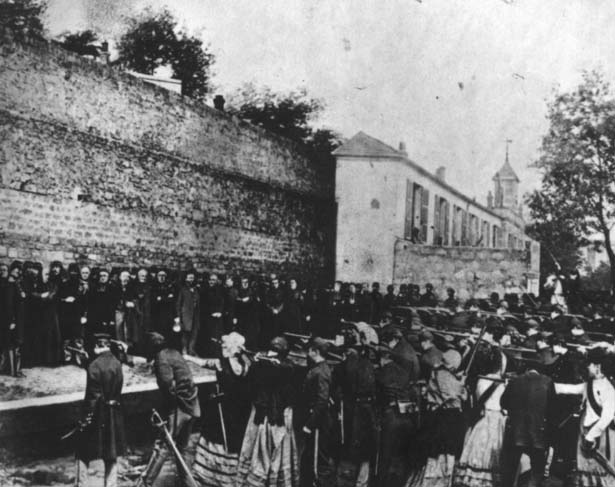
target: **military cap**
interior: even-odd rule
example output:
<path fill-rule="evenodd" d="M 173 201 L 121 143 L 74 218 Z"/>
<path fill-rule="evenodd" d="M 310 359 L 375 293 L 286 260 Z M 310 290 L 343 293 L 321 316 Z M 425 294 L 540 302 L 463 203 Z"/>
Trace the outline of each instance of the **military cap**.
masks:
<path fill-rule="evenodd" d="M 601 348 L 593 348 L 588 351 L 587 358 L 587 362 L 592 364 L 596 364 L 603 365 L 607 358 L 607 353 Z"/>
<path fill-rule="evenodd" d="M 286 356 L 289 350 L 289 346 L 288 342 L 285 338 L 281 336 L 277 336 L 272 339 L 269 346 L 270 350 L 277 352 L 281 356 Z"/>
<path fill-rule="evenodd" d="M 329 343 L 324 339 L 320 337 L 314 337 L 309 340 L 307 347 L 309 349 L 314 349 L 320 352 L 321 355 L 325 355 L 329 349 Z"/>
<path fill-rule="evenodd" d="M 428 330 L 423 330 L 419 335 L 419 339 L 421 342 L 424 341 L 432 341 L 434 340 L 434 336 L 433 333 Z"/>

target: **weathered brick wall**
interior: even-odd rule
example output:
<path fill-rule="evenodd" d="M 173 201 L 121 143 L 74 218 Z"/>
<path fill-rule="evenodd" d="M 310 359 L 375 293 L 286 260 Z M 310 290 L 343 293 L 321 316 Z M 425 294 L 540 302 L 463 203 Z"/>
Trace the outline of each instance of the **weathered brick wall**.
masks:
<path fill-rule="evenodd" d="M 194 103 L 116 71 L 72 56 L 57 48 L 38 44 L 26 45 L 10 44 L 0 45 L 0 261 L 12 258 L 67 261 L 76 260 L 99 264 L 161 264 L 184 267 L 191 262 L 204 269 L 293 272 L 319 279 L 331 277 L 334 205 L 330 182 L 290 143 L 222 113 Z"/>
<path fill-rule="evenodd" d="M 446 297 L 446 288 L 451 287 L 457 291 L 457 296 L 464 300 L 470 297 L 488 297 L 491 292 L 498 292 L 502 297 L 507 286 L 524 286 L 528 275 L 532 274 L 529 257 L 526 251 L 507 249 L 490 249 L 466 247 L 440 247 L 415 245 L 401 239 L 395 244 L 394 280 L 395 284 L 414 283 L 423 287 L 427 283 L 432 283 L 439 297 Z"/>

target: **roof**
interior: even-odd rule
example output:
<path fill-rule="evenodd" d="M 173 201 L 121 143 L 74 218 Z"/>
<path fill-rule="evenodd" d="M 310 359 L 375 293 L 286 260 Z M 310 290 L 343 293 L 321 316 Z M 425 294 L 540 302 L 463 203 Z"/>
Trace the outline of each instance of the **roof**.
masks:
<path fill-rule="evenodd" d="M 346 143 L 334 151 L 332 154 L 338 157 L 342 156 L 353 157 L 379 157 L 399 160 L 403 163 L 411 167 L 424 176 L 428 178 L 441 187 L 468 203 L 491 215 L 501 219 L 501 216 L 488 207 L 477 202 L 475 198 L 471 198 L 455 188 L 451 186 L 415 162 L 408 158 L 404 152 L 397 151 L 383 142 L 368 135 L 360 131 Z M 509 165 L 510 171 L 513 170 Z"/>
<path fill-rule="evenodd" d="M 513 179 L 519 182 L 519 178 L 514 171 L 507 158 L 504 164 L 500 170 L 494 175 L 493 179 Z"/>
<path fill-rule="evenodd" d="M 338 156 L 371 157 L 404 158 L 405 154 L 395 149 L 381 141 L 368 135 L 363 132 L 359 132 L 334 151 L 333 155 Z"/>

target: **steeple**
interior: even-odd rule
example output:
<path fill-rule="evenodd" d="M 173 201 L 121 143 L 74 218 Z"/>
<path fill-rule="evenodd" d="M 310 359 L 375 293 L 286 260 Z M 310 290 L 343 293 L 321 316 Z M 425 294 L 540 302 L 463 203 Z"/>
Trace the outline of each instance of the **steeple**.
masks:
<path fill-rule="evenodd" d="M 493 176 L 495 199 L 494 206 L 497 208 L 509 208 L 516 212 L 518 207 L 518 187 L 519 179 L 512 167 L 509 160 L 509 146 L 512 140 L 507 138 L 506 143 L 505 161 L 501 169 Z"/>

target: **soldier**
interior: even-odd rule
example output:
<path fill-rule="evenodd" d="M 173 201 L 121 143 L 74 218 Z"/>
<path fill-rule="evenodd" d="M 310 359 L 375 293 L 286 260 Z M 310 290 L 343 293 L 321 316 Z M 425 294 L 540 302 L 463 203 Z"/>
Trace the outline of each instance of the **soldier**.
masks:
<path fill-rule="evenodd" d="M 143 339 L 151 330 L 152 292 L 147 269 L 142 268 L 137 271 L 137 277 L 136 281 L 132 283 L 132 291 L 134 295 L 135 312 L 135 343 L 142 348 L 144 344 Z"/>
<path fill-rule="evenodd" d="M 198 397 L 198 389 L 194 383 L 191 371 L 186 361 L 178 350 L 168 347 L 163 336 L 154 332 L 148 335 L 149 347 L 149 353 L 153 355 L 155 376 L 163 399 L 162 415 L 167 419 L 167 426 L 179 453 L 185 459 L 186 451 L 195 420 L 200 417 L 200 407 Z M 162 439 L 158 439 L 155 444 L 153 453 L 145 470 L 140 476 L 145 487 L 151 487 L 158 476 L 166 460 L 171 454 L 171 450 L 167 442 Z M 188 485 L 188 473 L 182 467 L 180 461 L 176 458 L 177 474 L 183 487 Z"/>
<path fill-rule="evenodd" d="M 329 403 L 331 392 L 331 371 L 325 359 L 328 347 L 328 342 L 321 338 L 315 337 L 308 344 L 308 360 L 311 365 L 303 385 L 304 399 L 309 411 L 308 417 L 303 427 L 303 432 L 306 436 L 305 448 L 301 457 L 300 470 L 300 485 L 306 487 L 312 487 L 315 481 L 320 485 L 324 486 L 333 485 L 332 482 L 335 478 L 335 472 L 331 455 L 331 445 L 332 425 L 329 408 Z"/>
<path fill-rule="evenodd" d="M 77 477 L 76 481 L 78 487 L 88 487 L 88 467 L 90 461 L 100 459 L 104 460 L 104 487 L 116 487 L 118 474 L 117 459 L 124 453 L 125 443 L 123 417 L 120 403 L 123 378 L 121 362 L 111 353 L 109 335 L 103 334 L 96 334 L 95 339 L 94 353 L 97 357 L 88 365 L 86 389 L 82 419 L 77 439 Z"/>
<path fill-rule="evenodd" d="M 374 350 L 379 341 L 374 329 L 365 324 L 351 326 L 347 335 L 351 342 L 345 353 L 345 360 L 339 370 L 340 374 L 339 379 L 343 401 L 343 447 L 347 445 L 352 467 L 352 474 L 355 487 L 367 487 L 374 467 L 377 448 L 376 384 L 375 379 L 375 368 L 372 362 Z"/>
<path fill-rule="evenodd" d="M 394 306 L 395 308 L 397 301 L 398 297 L 395 293 L 395 286 L 391 284 L 387 286 L 386 293 L 383 298 L 382 307 L 383 312 L 391 311 Z"/>
<path fill-rule="evenodd" d="M 385 344 L 378 347 L 380 362 L 380 367 L 376 374 L 376 383 L 378 403 L 381 411 L 381 429 L 379 447 L 379 456 L 377 468 L 377 486 L 382 487 L 399 487 L 407 477 L 409 468 L 417 467 L 417 452 L 411 449 L 411 443 L 418 430 L 419 412 L 418 394 L 411 384 L 411 377 L 408 370 L 393 359 L 393 351 Z"/>
<path fill-rule="evenodd" d="M 126 343 L 130 346 L 134 345 L 138 339 L 138 324 L 136 306 L 136 295 L 133 287 L 130 282 L 130 273 L 125 270 L 120 272 L 119 281 L 112 292 L 115 305 L 115 329 L 116 339 Z"/>
<path fill-rule="evenodd" d="M 438 299 L 436 295 L 433 290 L 433 286 L 430 282 L 425 285 L 425 292 L 420 298 L 420 305 L 427 307 L 437 307 L 438 303 Z"/>
<path fill-rule="evenodd" d="M 302 320 L 303 308 L 303 295 L 299 289 L 297 280 L 294 278 L 290 278 L 284 297 L 283 320 L 282 328 L 284 332 L 296 333 L 303 334 L 303 324 Z"/>
<path fill-rule="evenodd" d="M 452 288 L 448 288 L 447 291 L 447 298 L 444 302 L 443 305 L 447 308 L 454 312 L 456 309 L 459 303 L 458 299 L 455 296 L 455 290 Z"/>
<path fill-rule="evenodd" d="M 85 339 L 84 327 L 87 323 L 87 315 L 90 290 L 90 267 L 84 266 L 80 269 L 72 264 L 69 267 L 69 279 L 60 285 L 60 315 L 62 319 L 62 333 L 64 349 L 64 359 L 66 363 L 72 359 L 79 363 L 80 359 L 79 354 L 74 354 L 66 349 L 68 345 L 80 349 L 84 349 L 84 337 Z"/>
<path fill-rule="evenodd" d="M 371 302 L 370 317 L 368 323 L 375 324 L 379 324 L 381 320 L 383 309 L 383 298 L 380 292 L 380 285 L 377 281 L 372 284 L 371 298 Z"/>
<path fill-rule="evenodd" d="M 196 283 L 196 272 L 193 270 L 188 270 L 185 275 L 184 282 L 179 289 L 176 305 L 176 309 L 175 328 L 181 332 L 182 353 L 186 354 L 194 355 L 200 328 L 200 299 Z"/>

